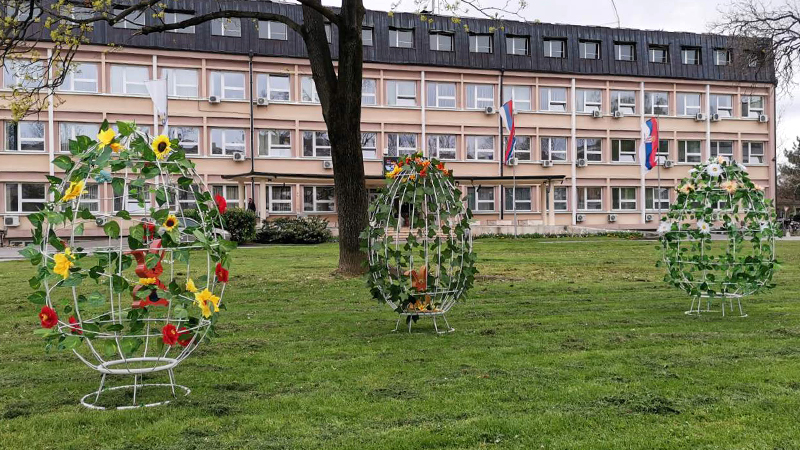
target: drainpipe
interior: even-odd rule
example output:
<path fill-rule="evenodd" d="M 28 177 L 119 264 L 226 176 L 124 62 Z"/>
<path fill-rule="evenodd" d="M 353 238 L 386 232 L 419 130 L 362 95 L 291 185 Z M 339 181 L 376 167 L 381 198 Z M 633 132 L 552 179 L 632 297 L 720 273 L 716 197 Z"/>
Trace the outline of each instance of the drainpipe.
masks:
<path fill-rule="evenodd" d="M 571 222 L 574 227 L 577 223 L 577 168 L 576 170 L 577 158 L 576 115 L 576 79 L 572 77 L 571 82 L 570 108 L 571 110 L 571 140 L 572 158 L 571 170 L 572 184 L 570 192 L 572 211 L 572 218 Z"/>
<path fill-rule="evenodd" d="M 426 127 L 426 105 L 427 101 L 426 94 L 426 80 L 425 73 L 424 69 L 421 73 L 421 84 L 420 88 L 421 100 L 421 133 L 422 145 L 420 146 L 423 150 L 423 154 L 428 157 L 430 157 L 429 150 L 427 146 Z"/>
<path fill-rule="evenodd" d="M 249 59 L 249 86 L 250 120 L 250 143 L 251 175 L 251 197 L 255 202 L 255 180 L 253 174 L 254 172 L 255 137 L 254 139 L 254 110 L 253 87 L 253 53 L 251 50 L 248 55 Z M 266 201 L 266 199 L 261 199 L 258 201 Z"/>

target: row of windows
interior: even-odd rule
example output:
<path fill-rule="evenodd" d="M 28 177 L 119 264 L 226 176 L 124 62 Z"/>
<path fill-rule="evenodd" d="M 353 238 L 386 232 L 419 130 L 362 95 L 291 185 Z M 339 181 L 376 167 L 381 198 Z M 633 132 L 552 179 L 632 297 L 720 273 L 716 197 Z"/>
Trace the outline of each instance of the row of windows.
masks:
<path fill-rule="evenodd" d="M 504 211 L 530 212 L 534 210 L 533 187 L 504 187 Z M 495 197 L 498 191 L 496 187 L 467 187 L 467 204 L 473 211 L 481 213 L 496 212 L 497 208 Z M 635 211 L 639 208 L 638 197 L 639 187 L 611 187 L 611 211 Z M 605 187 L 581 187 L 577 188 L 578 200 L 577 211 L 602 211 L 606 209 L 604 198 Z M 670 203 L 670 188 L 646 187 L 645 192 L 645 209 L 654 211 L 659 209 L 668 210 Z M 563 212 L 570 211 L 569 204 L 569 187 L 557 186 L 553 188 L 553 210 Z"/>

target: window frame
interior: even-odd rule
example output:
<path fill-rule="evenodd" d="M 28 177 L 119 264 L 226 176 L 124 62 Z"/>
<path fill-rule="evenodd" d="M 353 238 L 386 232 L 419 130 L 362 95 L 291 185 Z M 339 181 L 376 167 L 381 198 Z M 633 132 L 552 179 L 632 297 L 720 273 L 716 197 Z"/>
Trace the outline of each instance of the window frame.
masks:
<path fill-rule="evenodd" d="M 766 143 L 762 141 L 742 141 L 742 158 L 743 164 L 748 165 L 765 165 L 766 156 Z M 754 145 L 760 146 L 761 155 L 755 155 L 756 158 L 760 158 L 760 161 L 756 162 L 751 162 L 754 157 L 753 153 Z"/>
<path fill-rule="evenodd" d="M 267 191 L 267 211 L 271 214 L 292 214 L 294 209 L 294 190 L 292 185 L 277 185 L 269 184 Z M 275 199 L 274 190 L 284 191 L 285 190 L 289 192 L 289 199 L 281 199 L 283 198 Z M 288 205 L 288 210 L 283 210 L 275 209 L 273 205 Z"/>
<path fill-rule="evenodd" d="M 161 74 L 167 78 L 167 93 L 168 97 L 177 98 L 199 98 L 199 75 L 198 70 L 194 69 L 180 68 L 166 67 L 161 69 Z M 194 84 L 178 83 L 179 78 L 178 74 L 187 74 L 191 72 L 194 76 Z M 178 88 L 188 88 L 194 90 L 194 95 L 178 95 Z"/>
<path fill-rule="evenodd" d="M 600 60 L 601 58 L 602 46 L 600 41 L 588 40 L 579 40 L 579 59 L 594 60 Z M 588 45 L 593 45 L 595 48 L 595 57 L 588 57 L 589 54 L 588 49 Z"/>
<path fill-rule="evenodd" d="M 444 161 L 455 161 L 458 157 L 458 139 L 456 134 L 427 134 L 427 153 L 429 157 Z M 449 141 L 452 138 L 452 147 L 441 147 L 441 138 L 445 138 Z M 452 157 L 448 157 L 442 156 L 442 152 L 447 152 L 449 156 L 452 151 Z"/>
<path fill-rule="evenodd" d="M 293 156 L 292 151 L 292 138 L 293 134 L 292 130 L 286 129 L 265 128 L 258 130 L 258 156 L 272 158 L 290 158 Z M 283 136 L 288 136 L 288 144 L 273 143 L 273 138 L 277 137 L 279 143 Z M 266 143 L 266 148 L 261 144 Z"/>
<path fill-rule="evenodd" d="M 426 106 L 430 108 L 445 109 L 457 109 L 457 96 L 458 88 L 457 83 L 453 82 L 434 81 L 432 82 L 426 82 L 427 86 L 426 97 Z M 453 94 L 452 96 L 442 95 L 439 94 L 439 90 L 440 86 L 451 86 Z M 439 104 L 441 100 L 448 101 L 452 101 L 452 106 Z M 431 91 L 433 88 L 433 96 L 431 96 Z"/>
<path fill-rule="evenodd" d="M 530 56 L 530 37 L 521 35 L 506 35 L 506 54 L 513 56 Z M 518 43 L 522 43 L 521 53 L 519 47 Z"/>
<path fill-rule="evenodd" d="M 695 139 L 683 139 L 678 141 L 678 157 L 677 162 L 680 164 L 697 164 L 702 162 L 702 141 Z M 689 145 L 691 142 L 693 147 L 696 143 L 696 152 L 694 148 L 690 149 Z"/>
<path fill-rule="evenodd" d="M 27 153 L 38 154 L 47 152 L 46 138 L 47 140 L 47 131 L 45 126 L 45 122 L 28 120 L 16 122 L 5 121 L 4 131 L 5 139 L 3 152 Z M 38 124 L 42 131 L 41 138 L 37 137 L 23 137 L 23 124 L 26 128 L 31 124 Z M 23 148 L 24 141 L 30 144 L 41 143 L 41 150 L 37 149 L 33 150 Z M 13 138 L 16 148 L 10 148 L 10 139 L 12 135 L 12 127 L 13 129 Z"/>
<path fill-rule="evenodd" d="M 624 115 L 636 115 L 636 96 L 635 91 L 627 90 L 610 90 L 611 102 L 611 106 L 610 104 L 612 114 L 617 111 L 621 111 L 623 112 Z M 630 95 L 633 99 L 633 103 L 622 103 L 622 97 Z M 630 112 L 622 111 L 622 108 L 626 108 L 630 110 Z M 616 101 L 616 108 L 615 105 L 615 99 Z"/>
<path fill-rule="evenodd" d="M 764 114 L 765 106 L 765 100 L 764 96 L 756 95 L 746 95 L 741 97 L 742 112 L 741 117 L 747 119 L 757 119 L 760 115 Z M 752 105 L 755 99 L 761 102 L 761 108 L 754 108 Z M 755 112 L 755 115 L 752 113 Z"/>
<path fill-rule="evenodd" d="M 230 157 L 235 153 L 240 152 L 247 156 L 246 139 L 245 129 L 241 128 L 210 127 L 209 130 L 210 138 L 209 142 L 210 154 L 209 156 L 218 157 Z M 242 143 L 228 142 L 227 138 L 229 132 L 242 132 Z M 221 153 L 214 153 L 215 143 L 215 131 L 221 132 L 223 140 L 218 148 L 221 148 Z"/>
<path fill-rule="evenodd" d="M 734 117 L 733 106 L 733 94 L 710 94 L 710 104 L 711 114 L 718 114 L 720 118 L 730 118 Z M 721 107 L 719 100 L 727 97 L 728 101 L 728 107 Z M 720 114 L 720 111 L 726 111 L 727 115 Z"/>
<path fill-rule="evenodd" d="M 389 48 L 414 48 L 414 28 L 389 27 Z M 401 40 L 400 37 L 406 34 L 410 34 L 410 39 L 406 40 Z M 400 45 L 406 43 L 409 45 Z"/>
<path fill-rule="evenodd" d="M 701 65 L 702 60 L 701 51 L 700 47 L 681 47 L 681 63 L 684 65 Z M 694 58 L 690 60 L 689 55 L 694 51 Z"/>
<path fill-rule="evenodd" d="M 569 95 L 568 88 L 564 87 L 539 87 L 540 102 L 539 100 L 539 112 L 553 112 L 564 113 L 569 112 L 568 105 L 568 101 Z M 563 90 L 564 94 L 564 100 L 552 100 L 552 93 L 556 90 Z M 553 109 L 553 105 L 560 105 L 564 108 L 561 110 Z M 547 109 L 542 108 L 546 105 Z"/>
<path fill-rule="evenodd" d="M 488 54 L 493 54 L 494 44 L 494 34 L 474 33 L 469 33 L 469 53 Z M 480 45 L 480 39 L 482 38 L 487 39 L 488 45 Z"/>
<path fill-rule="evenodd" d="M 184 150 L 185 154 L 191 156 L 195 155 L 200 156 L 200 137 L 202 133 L 202 127 L 186 126 L 170 126 L 168 131 L 170 139 L 177 139 L 179 142 L 179 146 Z M 186 139 L 185 134 L 178 134 L 178 131 L 183 131 L 185 130 L 193 130 L 192 132 L 196 134 L 196 140 Z M 194 145 L 194 151 L 187 151 L 187 148 L 191 148 Z"/>
<path fill-rule="evenodd" d="M 540 136 L 539 143 L 540 141 L 540 161 L 564 162 L 568 161 L 568 151 L 569 145 L 567 137 L 559 136 Z M 563 142 L 563 150 L 554 150 L 554 144 L 557 142 Z M 563 154 L 563 159 L 557 159 L 553 158 L 554 153 Z"/>
<path fill-rule="evenodd" d="M 266 97 L 269 102 L 291 102 L 291 77 L 288 75 L 268 73 L 258 73 L 256 77 L 256 87 L 257 97 L 261 97 L 262 89 L 262 82 L 264 85 Z M 285 89 L 273 87 L 273 79 L 285 79 L 286 87 Z M 279 95 L 285 92 L 285 98 L 280 98 Z M 274 94 L 277 98 L 273 98 Z"/>
<path fill-rule="evenodd" d="M 731 65 L 732 61 L 732 53 L 730 49 L 724 48 L 715 48 L 713 51 L 713 58 L 715 66 L 727 66 Z M 720 63 L 719 55 L 724 53 L 726 59 Z"/>
<path fill-rule="evenodd" d="M 362 106 L 377 106 L 377 98 L 378 80 L 370 78 L 362 78 Z M 372 84 L 371 92 L 368 91 L 367 87 L 371 82 L 371 86 Z M 372 99 L 369 101 L 365 100 Z"/>
<path fill-rule="evenodd" d="M 531 161 L 533 149 L 532 144 L 533 140 L 532 136 L 526 135 L 515 135 L 516 141 L 513 157 L 521 161 Z M 508 143 L 508 136 L 503 136 L 503 145 L 502 150 L 504 153 Z"/>
<path fill-rule="evenodd" d="M 332 158 L 332 147 L 328 132 L 320 130 L 306 130 L 302 132 L 302 157 L 307 158 L 319 158 L 328 159 Z M 310 143 L 312 147 L 308 147 L 307 143 Z"/>
<path fill-rule="evenodd" d="M 638 190 L 636 187 L 624 186 L 612 187 L 612 211 L 624 211 L 622 212 L 635 211 L 638 209 Z M 633 192 L 633 199 L 629 198 L 623 198 L 623 192 Z M 632 208 L 624 207 L 624 205 L 629 205 L 633 206 Z"/>
<path fill-rule="evenodd" d="M 378 132 L 368 132 L 361 131 L 361 141 L 362 159 L 378 159 L 378 153 L 377 149 L 378 145 Z M 371 140 L 372 142 L 372 146 L 365 146 Z M 367 136 L 367 135 L 371 135 L 371 138 Z M 373 154 L 370 157 L 369 153 Z"/>
<path fill-rule="evenodd" d="M 495 161 L 496 145 L 494 140 L 495 136 L 493 135 L 466 135 L 466 151 L 465 160 L 472 161 Z M 489 141 L 481 141 L 485 139 L 491 139 L 491 146 L 483 146 L 479 147 L 478 143 L 485 143 Z M 487 155 L 491 152 L 491 158 L 480 157 L 482 155 Z M 473 155 L 469 155 L 471 151 Z"/>
<path fill-rule="evenodd" d="M 242 37 L 242 23 L 240 18 L 236 17 L 232 17 L 228 18 L 219 18 L 210 20 L 211 26 L 211 36 L 226 37 L 232 37 L 237 38 Z M 238 27 L 226 24 L 238 23 Z"/>
<path fill-rule="evenodd" d="M 709 155 L 711 158 L 715 158 L 719 156 L 726 158 L 727 162 L 733 161 L 734 155 L 734 142 L 731 140 L 712 140 L 710 144 L 710 151 Z M 731 144 L 728 152 L 727 150 L 726 153 L 720 153 L 723 145 L 727 146 L 727 144 Z"/>
<path fill-rule="evenodd" d="M 533 212 L 533 201 L 532 188 L 529 186 L 519 186 L 521 187 L 513 186 L 503 186 L 504 191 L 503 206 L 505 212 Z M 522 196 L 524 198 L 518 198 L 517 193 L 527 193 L 527 199 Z M 518 207 L 521 203 L 523 207 Z"/>
<path fill-rule="evenodd" d="M 676 115 L 682 117 L 693 117 L 703 112 L 703 94 L 692 92 L 677 92 L 676 97 L 677 108 Z M 688 100 L 696 96 L 697 100 L 697 105 L 689 105 Z M 695 112 L 687 112 L 691 110 Z"/>
<path fill-rule="evenodd" d="M 77 139 L 77 136 L 84 135 L 94 140 L 99 132 L 99 127 L 96 123 L 80 122 L 59 122 L 59 153 L 70 153 L 69 148 L 69 141 Z M 85 127 L 93 127 L 95 131 L 88 135 L 76 133 L 76 126 Z"/>
<path fill-rule="evenodd" d="M 98 93 L 99 79 L 99 69 L 97 64 L 89 62 L 74 62 L 74 67 L 70 67 L 67 74 L 64 77 L 63 82 L 57 89 L 57 91 L 62 92 L 91 93 Z M 91 66 L 94 70 L 94 78 L 80 78 L 76 77 L 76 72 L 80 71 L 80 67 L 84 66 Z M 75 82 L 84 83 L 90 83 L 94 85 L 93 89 L 87 90 L 75 88 Z"/>
<path fill-rule="evenodd" d="M 320 102 L 318 93 L 316 87 L 315 83 L 312 76 L 301 76 L 301 84 L 300 103 L 306 103 L 319 104 Z M 310 88 L 310 92 L 306 91 Z"/>
<path fill-rule="evenodd" d="M 625 138 L 611 138 L 611 155 L 612 153 L 611 161 L 612 163 L 633 164 L 637 164 L 639 160 L 638 154 L 638 150 L 635 139 Z M 623 143 L 632 143 L 632 150 L 627 150 L 623 151 Z M 615 152 L 616 154 L 616 160 L 615 157 Z"/>
<path fill-rule="evenodd" d="M 543 56 L 546 58 L 563 59 L 567 59 L 567 43 L 566 39 L 562 38 L 543 38 Z M 554 44 L 558 44 L 558 48 L 554 49 Z"/>
<path fill-rule="evenodd" d="M 145 26 L 146 22 L 146 17 L 144 11 L 134 11 L 122 20 L 114 24 L 111 28 L 133 30 L 138 30 Z M 124 9 L 116 7 L 117 8 L 113 8 L 113 14 L 118 15 L 124 11 Z"/>
<path fill-rule="evenodd" d="M 492 213 L 496 212 L 496 201 L 495 186 L 469 186 L 467 189 L 467 206 L 475 213 Z M 491 200 L 478 198 L 480 192 L 491 192 Z M 481 209 L 480 204 L 490 205 L 492 209 Z M 475 206 L 473 207 L 469 204 L 471 203 Z"/>
<path fill-rule="evenodd" d="M 42 209 L 47 201 L 48 193 L 48 189 L 45 183 L 10 182 L 9 182 L 5 182 L 5 204 L 7 213 L 13 213 L 22 214 L 33 213 Z M 44 196 L 40 198 L 31 198 L 23 199 L 23 186 L 32 186 L 30 185 L 40 186 Z M 16 190 L 17 202 L 13 209 L 9 208 L 11 199 L 13 196 L 8 189 L 13 186 Z M 37 210 L 29 211 L 25 211 L 22 204 L 39 204 L 40 206 Z"/>
<path fill-rule="evenodd" d="M 670 208 L 670 188 L 664 187 L 660 187 L 645 186 L 645 211 L 668 211 Z M 660 189 L 658 201 L 656 201 L 656 191 Z M 664 197 L 666 193 L 666 199 Z M 655 206 L 657 202 L 658 206 Z"/>
<path fill-rule="evenodd" d="M 416 133 L 408 133 L 393 132 L 389 133 L 386 133 L 386 156 L 403 157 L 415 154 L 418 150 L 419 138 Z M 413 146 L 400 146 L 404 139 L 401 136 L 407 140 L 409 137 L 413 137 Z M 393 139 L 394 141 L 394 151 L 392 149 Z"/>
<path fill-rule="evenodd" d="M 388 106 L 404 108 L 414 108 L 419 106 L 417 91 L 417 80 L 387 80 L 386 83 L 387 102 Z M 407 94 L 400 95 L 400 86 L 413 86 L 414 93 L 412 97 Z M 404 103 L 399 103 L 402 98 Z M 392 96 L 392 90 L 394 90 L 394 96 Z M 411 104 L 411 100 L 413 100 L 413 104 Z"/>
<path fill-rule="evenodd" d="M 576 210 L 577 211 L 595 212 L 604 210 L 603 200 L 605 188 L 604 187 L 590 186 L 578 186 L 577 191 L 578 204 Z M 595 198 L 588 198 L 589 190 L 596 190 L 599 192 L 599 199 Z M 598 208 L 590 208 L 589 204 L 597 204 Z M 582 203 L 584 207 L 581 207 Z"/>
<path fill-rule="evenodd" d="M 591 114 L 595 111 L 599 111 L 602 112 L 603 106 L 603 93 L 602 89 L 576 88 L 576 113 L 583 114 Z M 586 100 L 586 93 L 599 93 L 600 98 L 599 102 Z"/>
<path fill-rule="evenodd" d="M 648 62 L 654 64 L 669 64 L 669 45 L 648 45 Z M 662 57 L 657 60 L 656 56 L 656 52 L 661 52 L 663 53 Z"/>
<path fill-rule="evenodd" d="M 374 28 L 372 27 L 362 27 L 362 46 L 369 47 L 374 46 Z M 365 33 L 368 33 L 368 39 L 366 38 L 365 37 Z"/>
<path fill-rule="evenodd" d="M 231 71 L 225 71 L 213 70 L 209 72 L 209 87 L 210 95 L 216 95 L 221 100 L 229 101 L 234 100 L 246 100 L 247 97 L 245 89 L 247 82 L 247 78 L 243 72 Z M 242 83 L 241 87 L 232 85 L 228 86 L 225 81 L 227 76 L 241 76 Z M 219 86 L 220 92 L 215 93 L 215 76 L 219 76 Z M 232 92 L 241 92 L 241 97 L 236 97 L 228 96 L 229 91 Z"/>
<path fill-rule="evenodd" d="M 616 61 L 634 62 L 637 60 L 636 49 L 636 42 L 614 42 L 614 56 Z M 623 58 L 623 49 L 627 48 L 630 50 L 630 54 L 628 58 Z"/>
<path fill-rule="evenodd" d="M 182 11 L 175 11 L 165 10 L 162 20 L 164 24 L 172 24 L 179 23 L 185 20 L 191 19 L 193 17 L 193 13 L 190 13 Z M 187 27 L 168 30 L 168 32 L 180 34 L 195 34 L 195 25 Z"/>
<path fill-rule="evenodd" d="M 319 213 L 323 214 L 328 213 L 336 213 L 336 204 L 334 186 L 312 185 L 303 185 L 303 212 L 308 213 Z M 329 200 L 319 200 L 318 195 L 318 191 L 322 189 L 330 190 L 331 196 Z M 312 195 L 311 209 L 307 209 L 306 196 L 307 189 L 311 189 Z M 329 204 L 331 209 L 329 210 L 320 210 L 318 206 L 321 204 Z"/>
<path fill-rule="evenodd" d="M 258 21 L 258 38 L 261 39 L 283 41 L 288 41 L 289 27 L 284 23 L 272 20 Z M 273 27 L 277 27 L 279 30 L 273 30 Z M 280 30 L 282 28 L 282 33 Z"/>
<path fill-rule="evenodd" d="M 477 83 L 469 83 L 465 85 L 466 100 L 465 98 L 465 109 L 472 110 L 483 110 L 488 107 L 495 107 L 496 103 L 495 96 L 495 84 Z M 492 94 L 491 98 L 483 96 L 481 96 L 481 90 L 486 89 L 487 87 L 491 88 Z"/>
<path fill-rule="evenodd" d="M 142 65 L 122 64 L 111 64 L 110 72 L 112 80 L 119 77 L 114 76 L 115 69 L 121 70 L 121 84 L 122 92 L 114 92 L 114 82 L 111 83 L 111 94 L 127 96 L 143 96 L 145 97 L 149 95 L 146 86 L 145 82 L 150 79 L 150 67 Z M 129 70 L 144 71 L 145 77 L 143 81 L 129 81 Z M 129 86 L 141 86 L 142 92 L 129 92 Z"/>
<path fill-rule="evenodd" d="M 238 205 L 241 193 L 238 185 L 232 184 L 215 184 L 210 186 L 212 195 L 214 198 L 218 195 L 222 196 L 227 202 L 233 204 Z M 231 187 L 236 192 L 236 196 L 234 197 L 230 195 L 230 191 Z"/>
<path fill-rule="evenodd" d="M 438 31 L 431 31 L 429 34 L 429 51 L 448 52 L 454 52 L 454 34 L 450 32 Z M 443 50 L 440 39 L 444 38 L 446 43 L 448 41 L 449 48 Z"/>
<path fill-rule="evenodd" d="M 532 111 L 533 101 L 533 93 L 530 85 L 503 85 L 503 104 L 509 100 L 513 100 L 514 110 L 517 111 Z M 517 100 L 517 91 L 520 90 L 527 91 L 528 100 Z"/>
<path fill-rule="evenodd" d="M 645 91 L 644 115 L 663 116 L 669 116 L 669 92 L 661 91 Z M 660 99 L 666 99 L 666 104 L 657 103 Z M 660 111 L 665 111 L 662 113 L 656 113 L 657 108 Z M 649 99 L 649 105 L 647 104 Z"/>
<path fill-rule="evenodd" d="M 603 146 L 604 138 L 590 137 L 577 137 L 576 140 L 577 159 L 585 159 L 587 163 L 601 163 L 603 159 Z M 589 146 L 589 141 L 596 141 L 599 145 L 599 149 L 590 151 Z M 596 157 L 596 159 L 592 158 Z"/>

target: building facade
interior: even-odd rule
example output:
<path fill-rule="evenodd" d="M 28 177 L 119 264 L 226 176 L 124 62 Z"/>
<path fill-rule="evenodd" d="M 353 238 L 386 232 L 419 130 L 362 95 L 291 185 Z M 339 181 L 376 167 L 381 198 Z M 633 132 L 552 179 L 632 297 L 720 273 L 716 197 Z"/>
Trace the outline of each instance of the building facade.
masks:
<path fill-rule="evenodd" d="M 715 155 L 742 162 L 771 199 L 775 194 L 775 76 L 769 68 L 740 69 L 735 60 L 747 57 L 729 46 L 724 36 L 513 22 L 498 27 L 495 22 L 468 18 L 458 25 L 443 16 L 421 21 L 418 15 L 369 11 L 365 19 L 362 134 L 364 162 L 370 189 L 382 186 L 383 158 L 421 151 L 448 163 L 462 187 L 480 227 L 516 222 L 520 225 L 579 225 L 609 229 L 655 229 L 659 213 L 676 197 L 672 189 L 693 165 Z M 8 110 L 1 110 L 0 215 L 19 218 L 6 220 L 6 239 L 22 240 L 29 235 L 25 217 L 45 200 L 45 175 L 59 173 L 50 160 L 68 150 L 70 139 L 82 134 L 94 136 L 101 121 L 129 120 L 161 132 L 143 81 L 167 76 L 169 87 L 169 134 L 179 139 L 208 185 L 235 205 L 253 197 L 262 218 L 290 215 L 322 215 L 336 225 L 329 142 L 301 37 L 280 23 L 227 20 L 203 24 L 186 30 L 143 36 L 134 35 L 144 21 L 161 20 L 143 15 L 118 28 L 99 25 L 75 57 L 77 64 L 49 108 L 14 124 Z M 642 176 L 639 149 L 642 122 L 650 117 L 659 117 L 662 166 Z M 514 99 L 517 165 L 502 165 L 503 131 L 496 109 L 507 99 Z M 90 208 L 110 213 L 121 208 L 126 199 L 114 197 L 110 185 L 89 186 Z M 173 22 L 213 7 L 210 2 L 176 2 L 186 7 L 169 12 L 163 20 Z M 300 7 L 270 2 L 240 2 L 242 7 L 275 10 L 301 20 Z M 10 63 L 5 66 L 0 86 L 7 91 L 22 81 Z M 336 27 L 327 27 L 334 58 L 338 52 Z M 253 50 L 253 94 L 250 98 L 249 52 Z M 255 102 L 253 142 L 250 138 L 250 102 Z M 102 235 L 102 229 L 85 230 L 87 235 Z M 125 46 L 109 52 L 107 42 Z"/>

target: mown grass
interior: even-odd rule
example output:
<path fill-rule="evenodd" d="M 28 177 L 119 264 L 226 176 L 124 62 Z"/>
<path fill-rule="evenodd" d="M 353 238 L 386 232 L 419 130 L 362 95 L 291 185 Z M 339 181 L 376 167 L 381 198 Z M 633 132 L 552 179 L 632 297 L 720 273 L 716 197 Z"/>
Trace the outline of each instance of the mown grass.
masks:
<path fill-rule="evenodd" d="M 576 240 L 477 240 L 481 276 L 469 301 L 456 306 L 448 317 L 456 332 L 437 338 L 429 321 L 420 321 L 411 333 L 391 333 L 396 315 L 370 298 L 362 280 L 332 276 L 337 254 L 336 245 L 237 249 L 218 340 L 205 344 L 176 370 L 177 381 L 190 387 L 194 392 L 170 406 L 132 411 L 89 412 L 76 404 L 80 397 L 96 388 L 99 377 L 68 353 L 45 354 L 41 341 L 31 333 L 37 328 L 36 307 L 25 300 L 31 268 L 23 262 L 0 263 L 0 343 L 0 448 L 139 449 L 482 449 L 731 449 L 800 448 L 800 305 L 797 301 L 800 242 L 779 242 L 779 256 L 783 264 L 773 291 L 745 301 L 749 318 L 685 317 L 690 299 L 662 282 L 662 271 L 652 266 L 658 254 L 652 242 L 591 238 Z"/>

